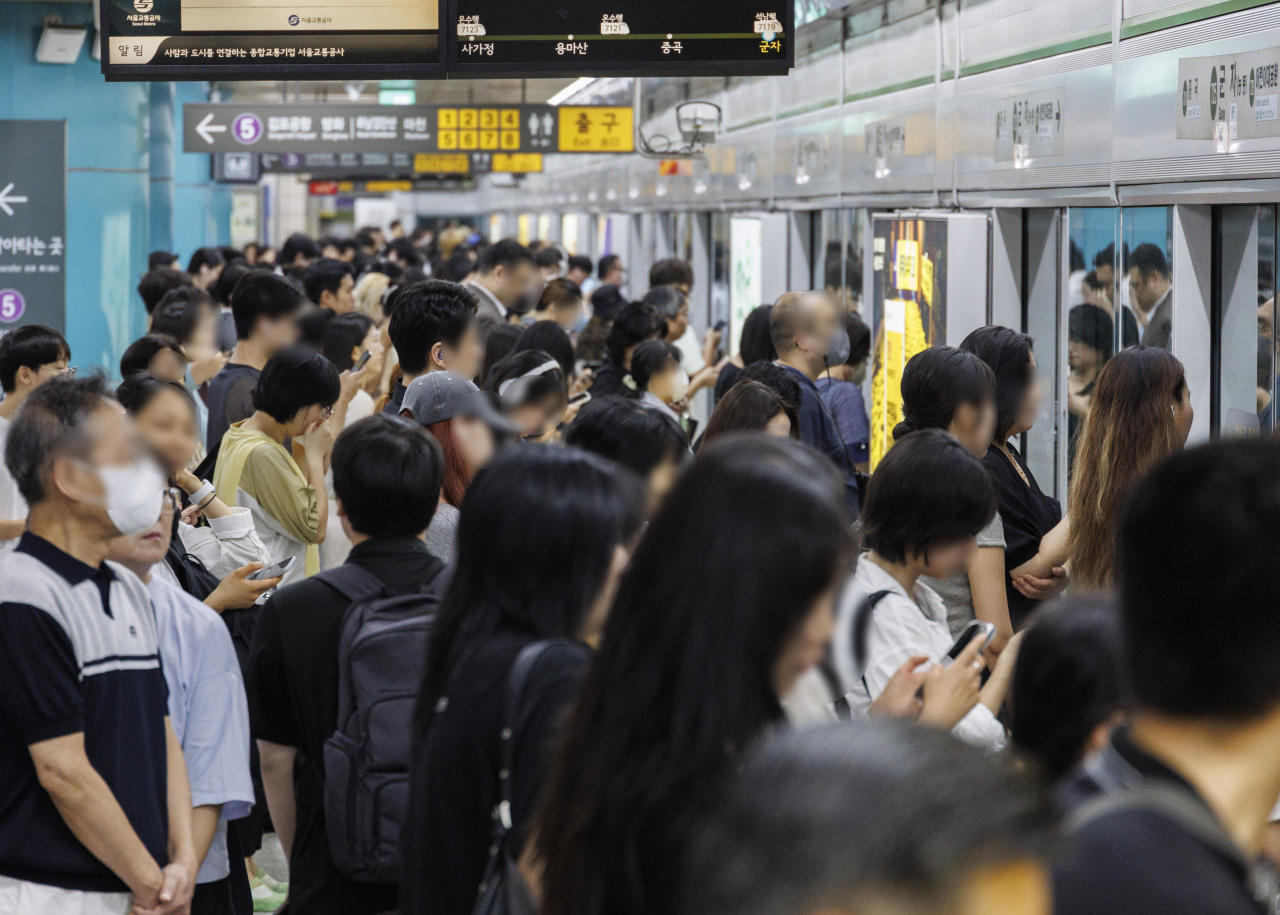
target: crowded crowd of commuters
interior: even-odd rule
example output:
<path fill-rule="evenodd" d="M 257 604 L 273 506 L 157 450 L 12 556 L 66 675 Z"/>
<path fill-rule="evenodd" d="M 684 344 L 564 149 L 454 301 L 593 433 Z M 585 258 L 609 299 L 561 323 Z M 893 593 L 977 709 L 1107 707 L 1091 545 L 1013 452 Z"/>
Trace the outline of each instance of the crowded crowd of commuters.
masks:
<path fill-rule="evenodd" d="M 1091 312 L 1071 312 L 1074 467 L 1066 506 L 1042 491 L 1017 445 L 1040 418 L 1044 394 L 1030 336 L 998 326 L 914 355 L 901 373 L 902 417 L 889 452 L 872 469 L 864 383 L 873 332 L 830 293 L 793 291 L 747 315 L 734 346 L 689 319 L 694 272 L 679 260 L 655 263 L 646 295 L 628 301 L 623 262 L 481 239 L 461 227 L 408 236 L 396 228 L 337 239 L 198 251 L 186 263 L 159 251 L 138 287 L 150 328 L 122 354 L 118 383 L 75 369 L 67 341 L 50 327 L 22 326 L 0 337 L 0 444 L 0 915 L 240 915 L 284 909 L 295 915 L 671 915 L 1263 913 L 1276 904 L 1270 863 L 1280 855 L 1280 617 L 1268 576 L 1280 543 L 1280 443 L 1264 440 L 1185 447 L 1193 418 L 1183 366 L 1160 346 L 1109 350 L 1112 327 Z M 277 839 L 289 873 L 263 871 L 254 854 Z"/>

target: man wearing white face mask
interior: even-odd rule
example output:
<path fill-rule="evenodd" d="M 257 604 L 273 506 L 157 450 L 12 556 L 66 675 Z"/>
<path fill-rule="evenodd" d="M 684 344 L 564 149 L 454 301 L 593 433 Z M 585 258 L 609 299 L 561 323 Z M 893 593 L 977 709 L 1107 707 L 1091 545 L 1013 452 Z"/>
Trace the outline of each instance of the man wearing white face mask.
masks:
<path fill-rule="evenodd" d="M 130 422 L 97 377 L 53 380 L 32 393 L 11 427 L 4 460 L 30 507 L 28 527 L 15 551 L 0 564 L 0 755 L 0 808 L 8 811 L 0 826 L 0 912 L 4 915 L 123 915 L 131 909 L 151 915 L 175 915 L 189 908 L 197 862 L 193 846 L 191 797 L 181 749 L 169 721 L 155 618 L 145 586 L 130 570 L 105 560 L 114 538 L 150 528 L 161 515 L 164 478 L 146 457 Z"/>
<path fill-rule="evenodd" d="M 830 366 L 843 364 L 848 358 L 850 345 L 843 317 L 830 297 L 820 292 L 787 292 L 776 301 L 770 313 L 770 334 L 778 355 L 777 363 L 787 369 L 800 384 L 799 432 L 801 440 L 827 454 L 844 475 L 846 483 L 845 494 L 846 504 L 854 520 L 859 516 L 860 498 L 853 455 L 848 453 L 834 419 L 822 399 L 814 381 Z"/>

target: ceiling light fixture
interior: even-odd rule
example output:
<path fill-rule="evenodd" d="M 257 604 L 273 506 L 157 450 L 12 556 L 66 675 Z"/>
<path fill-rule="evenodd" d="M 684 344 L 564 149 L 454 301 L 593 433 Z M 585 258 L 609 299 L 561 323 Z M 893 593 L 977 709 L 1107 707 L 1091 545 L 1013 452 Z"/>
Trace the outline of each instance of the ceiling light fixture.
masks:
<path fill-rule="evenodd" d="M 596 78 L 584 77 L 576 80 L 548 99 L 547 104 L 553 106 L 557 106 L 571 97 L 595 81 Z"/>

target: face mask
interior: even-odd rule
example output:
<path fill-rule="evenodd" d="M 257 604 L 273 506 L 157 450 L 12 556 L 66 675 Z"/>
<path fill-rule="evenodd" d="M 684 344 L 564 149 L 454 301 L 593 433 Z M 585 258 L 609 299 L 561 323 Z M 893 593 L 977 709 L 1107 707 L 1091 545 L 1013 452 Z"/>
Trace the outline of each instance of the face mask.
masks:
<path fill-rule="evenodd" d="M 851 345 L 846 328 L 842 327 L 829 339 L 826 357 L 828 366 L 844 365 L 850 355 Z"/>
<path fill-rule="evenodd" d="M 688 393 L 690 382 L 689 376 L 683 368 L 679 368 L 672 385 L 672 395 L 671 399 L 673 403 L 678 403 L 684 400 Z"/>
<path fill-rule="evenodd" d="M 98 467 L 95 471 L 105 490 L 103 505 L 109 518 L 120 534 L 128 536 L 143 532 L 155 524 L 162 514 L 165 482 L 165 476 L 149 461 L 141 460 L 129 465 Z"/>

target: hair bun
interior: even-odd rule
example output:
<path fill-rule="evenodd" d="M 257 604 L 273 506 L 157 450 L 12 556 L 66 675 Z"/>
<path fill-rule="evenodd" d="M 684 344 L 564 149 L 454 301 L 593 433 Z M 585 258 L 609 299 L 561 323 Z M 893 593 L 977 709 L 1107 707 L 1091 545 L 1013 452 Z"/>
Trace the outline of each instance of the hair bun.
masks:
<path fill-rule="evenodd" d="M 892 431 L 892 436 L 895 441 L 900 439 L 912 433 L 920 430 L 920 426 L 914 421 L 908 418 L 905 418 L 896 425 Z"/>

